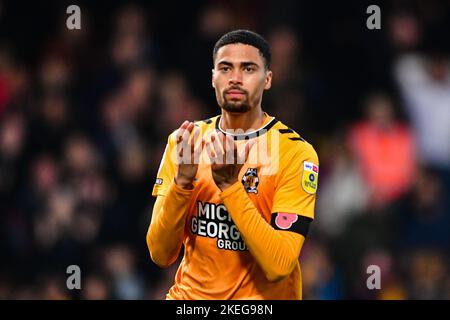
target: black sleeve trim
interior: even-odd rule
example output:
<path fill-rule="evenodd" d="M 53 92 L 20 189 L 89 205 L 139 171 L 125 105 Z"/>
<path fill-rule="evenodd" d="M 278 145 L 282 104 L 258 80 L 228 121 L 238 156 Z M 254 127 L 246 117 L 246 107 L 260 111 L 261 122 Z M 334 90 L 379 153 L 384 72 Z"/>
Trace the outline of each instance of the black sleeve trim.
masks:
<path fill-rule="evenodd" d="M 306 237 L 308 233 L 310 224 L 313 219 L 303 216 L 299 215 L 295 216 L 298 218 L 294 221 L 289 221 L 290 213 L 289 216 L 285 216 L 282 214 L 276 213 L 272 213 L 271 220 L 271 225 L 274 229 L 278 230 L 282 230 L 295 232 L 300 234 Z"/>
<path fill-rule="evenodd" d="M 293 137 L 288 139 L 291 139 L 289 140 L 296 141 L 301 141 L 305 142 L 306 141 L 302 138 L 300 137 Z"/>
<path fill-rule="evenodd" d="M 284 129 L 279 129 L 279 131 L 281 134 L 292 133 L 294 132 L 292 129 L 288 128 Z"/>

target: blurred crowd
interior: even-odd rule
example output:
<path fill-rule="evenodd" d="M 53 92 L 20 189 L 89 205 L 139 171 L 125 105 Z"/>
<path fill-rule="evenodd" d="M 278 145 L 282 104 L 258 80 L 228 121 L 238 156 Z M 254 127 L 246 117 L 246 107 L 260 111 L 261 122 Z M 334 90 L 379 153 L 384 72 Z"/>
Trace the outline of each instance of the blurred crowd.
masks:
<path fill-rule="evenodd" d="M 262 34 L 269 40 L 272 50 L 273 88 L 263 97 L 263 109 L 298 132 L 315 147 L 320 159 L 320 179 L 315 218 L 301 254 L 304 299 L 450 299 L 450 45 L 447 38 L 450 27 L 450 5 L 444 1 L 393 1 L 381 6 L 382 30 L 368 30 L 364 24 L 367 17 L 364 5 L 334 3 L 325 8 L 319 3 L 281 0 L 274 3 L 266 1 L 201 1 L 197 5 L 179 4 L 178 10 L 172 10 L 171 5 L 139 3 L 130 5 L 113 2 L 97 6 L 81 2 L 82 30 L 68 30 L 65 26 L 65 6 L 58 2 L 32 7 L 27 14 L 14 2 L 0 2 L 0 299 L 163 299 L 173 280 L 178 263 L 167 269 L 160 269 L 150 261 L 145 239 L 153 202 L 151 191 L 168 135 L 184 121 L 204 119 L 220 113 L 210 83 L 213 45 L 222 34 L 234 28 L 249 28 Z M 66 267 L 78 264 L 82 273 L 82 289 L 69 291 L 66 287 Z M 381 268 L 381 291 L 366 288 L 367 269 L 372 264 Z M 45 19 L 36 25 L 32 17 Z"/>

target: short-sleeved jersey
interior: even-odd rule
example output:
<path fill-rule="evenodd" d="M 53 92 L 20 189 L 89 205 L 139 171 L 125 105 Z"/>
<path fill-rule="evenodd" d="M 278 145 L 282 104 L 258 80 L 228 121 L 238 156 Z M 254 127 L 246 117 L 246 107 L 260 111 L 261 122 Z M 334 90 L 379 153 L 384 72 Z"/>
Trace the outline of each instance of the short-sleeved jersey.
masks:
<path fill-rule="evenodd" d="M 187 210 L 184 237 L 184 255 L 175 277 L 175 283 L 167 295 L 167 299 L 301 299 L 301 274 L 299 262 L 289 277 L 277 282 L 270 282 L 250 252 L 220 198 L 220 190 L 213 181 L 210 164 L 204 159 L 208 156 L 203 151 L 195 181 L 193 193 Z M 296 232 L 296 221 L 303 219 L 313 220 L 319 168 L 318 157 L 312 146 L 287 126 L 266 114 L 266 121 L 260 130 L 233 135 L 237 143 L 244 142 L 249 139 L 256 139 L 246 162 L 241 169 L 238 179 L 261 216 L 275 229 L 285 232 Z M 177 169 L 175 131 L 169 137 L 153 190 L 153 196 L 165 196 L 168 186 L 173 180 Z M 202 134 L 206 134 L 212 130 L 220 130 L 220 115 L 206 120 L 194 122 L 201 130 Z M 283 213 L 294 213 L 302 219 L 287 219 Z"/>

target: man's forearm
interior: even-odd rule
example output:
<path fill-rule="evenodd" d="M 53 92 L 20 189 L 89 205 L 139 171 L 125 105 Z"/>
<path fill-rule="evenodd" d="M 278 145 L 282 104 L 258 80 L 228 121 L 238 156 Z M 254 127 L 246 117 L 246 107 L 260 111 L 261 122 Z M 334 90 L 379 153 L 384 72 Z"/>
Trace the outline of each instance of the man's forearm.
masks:
<path fill-rule="evenodd" d="M 146 237 L 148 247 L 152 260 L 158 265 L 165 268 L 175 262 L 179 254 L 183 240 L 187 208 L 189 203 L 189 200 L 192 195 L 192 190 L 188 190 L 178 187 L 173 181 L 169 186 L 166 196 L 158 196 L 153 209 L 152 220 Z"/>
<path fill-rule="evenodd" d="M 221 192 L 221 197 L 230 215 L 237 227 L 250 251 L 257 261 L 269 280 L 274 281 L 280 280 L 290 274 L 294 268 L 298 260 L 299 253 L 304 241 L 304 236 L 293 232 L 276 230 L 268 223 L 264 219 L 258 211 L 242 187 L 238 182 Z"/>

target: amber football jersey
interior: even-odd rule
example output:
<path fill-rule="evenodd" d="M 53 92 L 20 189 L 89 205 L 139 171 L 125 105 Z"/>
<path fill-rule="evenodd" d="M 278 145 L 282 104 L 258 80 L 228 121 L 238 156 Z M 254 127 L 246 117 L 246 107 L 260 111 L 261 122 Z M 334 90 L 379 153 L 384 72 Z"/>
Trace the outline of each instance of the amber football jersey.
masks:
<path fill-rule="evenodd" d="M 251 254 L 231 218 L 219 195 L 221 191 L 213 181 L 210 165 L 207 160 L 207 153 L 203 151 L 194 184 L 194 190 L 187 209 L 184 236 L 184 256 L 175 276 L 175 282 L 167 294 L 167 299 L 301 299 L 301 275 L 299 263 L 288 277 L 280 281 L 270 282 Z M 302 221 L 314 219 L 314 211 L 319 169 L 318 157 L 313 147 L 294 131 L 273 117 L 266 115 L 266 120 L 262 128 L 249 132 L 232 134 L 236 143 L 242 143 L 250 139 L 255 139 L 247 160 L 239 173 L 239 180 L 255 207 L 268 224 L 281 232 L 300 232 Z M 169 137 L 153 190 L 153 196 L 165 196 L 167 188 L 173 180 L 177 169 L 175 131 Z M 213 130 L 220 130 L 220 115 L 206 120 L 194 122 L 204 135 Z M 294 213 L 296 218 L 283 213 Z"/>

